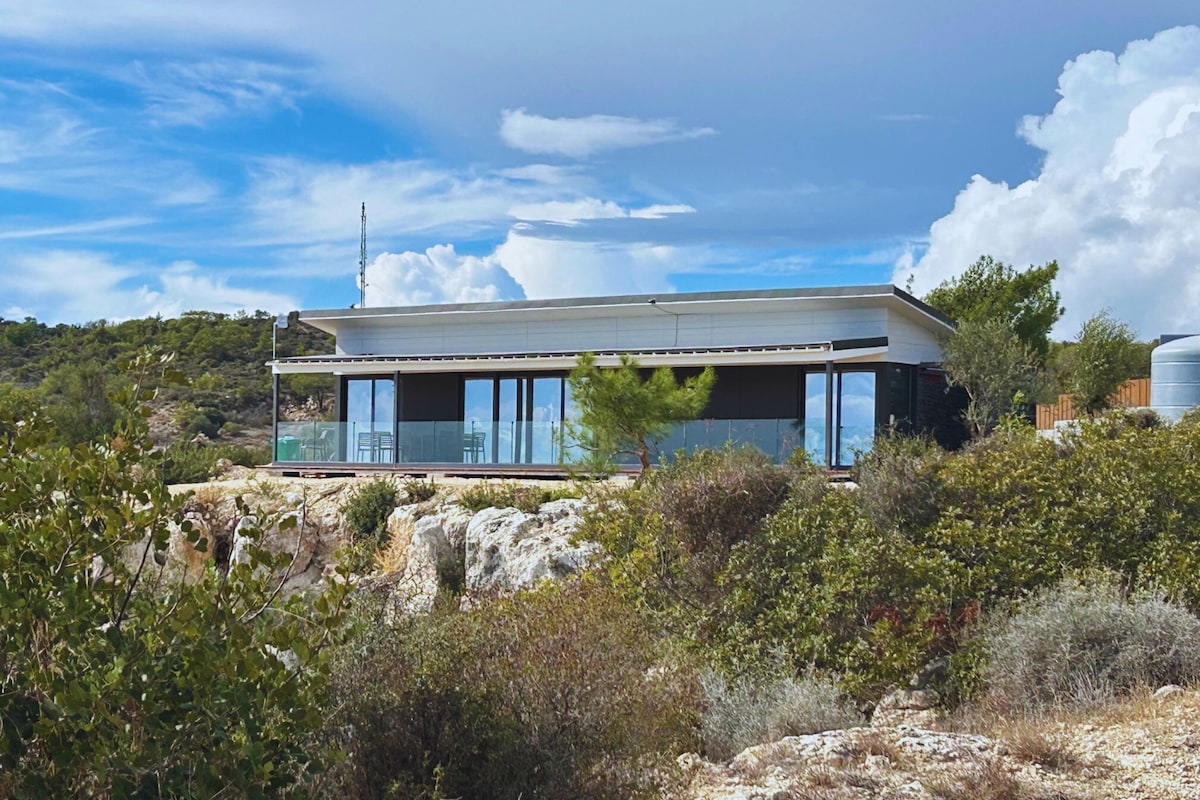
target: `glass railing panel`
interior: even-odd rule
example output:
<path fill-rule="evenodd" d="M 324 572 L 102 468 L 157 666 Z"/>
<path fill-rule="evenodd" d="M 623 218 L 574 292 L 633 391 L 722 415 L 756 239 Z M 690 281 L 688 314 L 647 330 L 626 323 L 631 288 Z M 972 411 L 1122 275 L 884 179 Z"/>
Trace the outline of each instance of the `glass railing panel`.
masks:
<path fill-rule="evenodd" d="M 309 422 L 278 422 L 278 437 L 275 447 L 275 462 L 313 462 L 342 461 L 342 447 L 345 440 L 345 423 L 311 421 Z"/>
<path fill-rule="evenodd" d="M 280 463 L 417 464 L 519 464 L 546 465 L 571 463 L 580 460 L 580 451 L 566 433 L 562 422 L 475 422 L 473 427 L 460 421 L 405 421 L 383 431 L 366 423 L 316 422 L 279 422 L 274 461 Z M 678 451 L 690 454 L 698 450 L 749 444 L 765 453 L 779 464 L 787 460 L 798 446 L 807 450 L 818 464 L 824 461 L 825 431 L 823 424 L 802 424 L 793 419 L 744 419 L 740 420 L 692 420 L 674 424 L 652 453 L 652 461 L 671 460 Z M 875 431 L 870 426 L 842 427 L 836 453 L 839 463 L 849 463 L 856 450 L 864 451 L 870 448 Z M 636 455 L 624 454 L 614 459 L 618 464 L 637 464 Z"/>

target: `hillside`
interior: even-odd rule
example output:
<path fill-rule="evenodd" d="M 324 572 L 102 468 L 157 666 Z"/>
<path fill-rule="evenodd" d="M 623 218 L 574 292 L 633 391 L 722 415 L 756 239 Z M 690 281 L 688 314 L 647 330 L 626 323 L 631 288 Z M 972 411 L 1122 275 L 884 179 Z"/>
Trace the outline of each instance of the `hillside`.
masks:
<path fill-rule="evenodd" d="M 21 322 L 0 319 L 0 382 L 61 397 L 69 376 L 83 369 L 97 370 L 110 381 L 118 380 L 121 362 L 147 347 L 176 355 L 175 367 L 187 381 L 185 385 L 164 387 L 162 401 L 188 400 L 198 407 L 213 407 L 232 419 L 255 421 L 270 413 L 271 388 L 269 372 L 264 365 L 272 356 L 272 333 L 274 317 L 260 310 L 251 316 L 195 311 L 170 320 L 158 317 L 112 323 L 102 320 L 82 324 L 45 325 L 30 317 Z M 281 357 L 333 351 L 333 338 L 298 322 L 293 312 L 288 328 L 278 330 L 276 353 Z M 300 381 L 289 384 L 288 401 L 300 402 L 325 387 Z"/>

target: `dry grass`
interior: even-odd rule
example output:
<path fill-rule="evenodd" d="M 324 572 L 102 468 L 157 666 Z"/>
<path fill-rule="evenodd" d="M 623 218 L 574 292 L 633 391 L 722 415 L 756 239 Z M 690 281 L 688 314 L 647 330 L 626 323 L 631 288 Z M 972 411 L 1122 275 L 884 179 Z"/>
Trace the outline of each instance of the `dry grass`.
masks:
<path fill-rule="evenodd" d="M 407 518 L 393 518 L 388 522 L 389 534 L 387 543 L 376 556 L 376 571 L 386 574 L 401 574 L 407 566 L 409 551 L 414 530 L 413 521 Z"/>
<path fill-rule="evenodd" d="M 1047 733 L 1045 727 L 1025 721 L 1012 724 L 1002 736 L 1009 754 L 1014 758 L 1056 772 L 1072 772 L 1080 770 L 1084 765 L 1080 757 L 1062 744 L 1054 737 Z"/>
<path fill-rule="evenodd" d="M 997 760 L 988 758 L 960 770 L 936 776 L 926 782 L 925 787 L 936 800 L 1076 800 L 1078 796 L 1064 793 L 1060 790 L 1031 786 L 1022 781 Z"/>
<path fill-rule="evenodd" d="M 898 765 L 902 760 L 903 755 L 892 738 L 879 730 L 865 730 L 853 743 L 852 755 L 860 760 L 864 760 L 869 756 L 879 756 L 887 758 L 892 765 Z"/>

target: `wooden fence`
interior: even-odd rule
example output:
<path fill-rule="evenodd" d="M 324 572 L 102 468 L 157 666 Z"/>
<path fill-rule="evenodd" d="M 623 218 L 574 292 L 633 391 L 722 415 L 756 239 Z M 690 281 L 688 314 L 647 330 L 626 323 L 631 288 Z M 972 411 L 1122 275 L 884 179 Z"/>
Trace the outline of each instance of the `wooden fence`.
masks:
<path fill-rule="evenodd" d="M 1076 417 L 1069 395 L 1064 394 L 1059 396 L 1058 402 L 1051 405 L 1038 404 L 1036 410 L 1036 429 L 1041 430 L 1053 429 L 1055 422 L 1075 419 Z M 1132 407 L 1148 407 L 1150 403 L 1150 378 L 1138 378 L 1127 381 L 1118 389 L 1113 398 L 1115 406 Z"/>

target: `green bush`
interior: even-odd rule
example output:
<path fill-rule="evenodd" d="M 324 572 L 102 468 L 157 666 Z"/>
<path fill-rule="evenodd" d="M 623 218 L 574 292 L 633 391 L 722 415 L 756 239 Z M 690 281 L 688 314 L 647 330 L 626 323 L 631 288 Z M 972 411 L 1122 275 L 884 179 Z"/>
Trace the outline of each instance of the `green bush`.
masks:
<path fill-rule="evenodd" d="M 458 494 L 457 503 L 472 511 L 480 511 L 487 508 L 516 508 L 528 514 L 536 514 L 543 504 L 554 500 L 578 497 L 578 492 L 569 486 L 551 489 L 545 487 L 521 485 L 509 482 L 497 483 L 481 483 L 471 485 Z"/>
<path fill-rule="evenodd" d="M 373 554 L 379 550 L 386 542 L 388 520 L 399 504 L 398 499 L 398 491 L 393 481 L 382 477 L 374 477 L 361 485 L 354 491 L 341 507 L 344 521 L 350 533 L 352 542 L 365 548 Z"/>
<path fill-rule="evenodd" d="M 483 603 L 470 613 L 451 608 L 385 625 L 385 613 L 360 617 L 359 633 L 341 653 L 331 695 L 330 735 L 344 740 L 348 756 L 327 778 L 327 797 L 468 797 L 483 800 L 494 798 L 619 798 L 653 796 L 658 781 L 672 768 L 676 754 L 692 746 L 697 704 L 693 682 L 667 659 L 659 638 L 619 599 L 596 582 L 583 580 Z"/>
<path fill-rule="evenodd" d="M 437 487 L 435 482 L 431 480 L 423 480 L 415 478 L 408 478 L 402 483 L 402 487 L 405 501 L 409 504 L 413 504 L 427 501 L 434 498 L 437 494 Z"/>
<path fill-rule="evenodd" d="M 176 422 L 181 428 L 185 438 L 190 439 L 198 435 L 202 435 L 210 439 L 216 438 L 220 435 L 221 429 L 227 420 L 225 415 L 216 408 L 208 407 L 198 408 L 189 403 L 181 405 L 176 414 Z"/>
<path fill-rule="evenodd" d="M 1003 710 L 1031 713 L 1051 707 L 1075 708 L 1101 705 L 1135 688 L 1195 682 L 1200 676 L 1200 619 L 1185 609 L 1146 592 L 1128 595 L 1120 588 L 1116 576 L 1103 574 L 1082 580 L 1069 579 L 1024 601 L 1010 618 L 1003 619 L 981 635 L 986 656 L 984 679 L 987 699 Z"/>
<path fill-rule="evenodd" d="M 793 498 L 769 519 L 764 535 L 736 547 L 717 581 L 728 588 L 727 599 L 711 617 L 711 656 L 732 673 L 764 669 L 782 657 L 797 670 L 810 666 L 842 675 L 842 690 L 859 699 L 876 700 L 891 685 L 902 684 L 931 661 L 953 650 L 963 623 L 975 613 L 969 599 L 956 597 L 953 590 L 961 570 L 935 549 L 921 548 L 895 531 L 882 532 L 860 514 L 854 490 L 830 490 L 814 504 Z"/>
<path fill-rule="evenodd" d="M 944 505 L 944 483 L 943 470 L 950 456 L 929 438 L 893 435 L 878 437 L 870 451 L 862 455 L 856 463 L 852 475 L 859 487 L 858 496 L 863 514 L 881 530 L 897 530 L 912 533 L 925 529 L 937 520 Z"/>
<path fill-rule="evenodd" d="M 176 443 L 166 449 L 158 466 L 159 476 L 166 484 L 197 483 L 215 478 L 219 470 L 220 462 L 225 461 L 235 465 L 252 467 L 269 462 L 269 449 L 265 447 L 249 447 L 241 445 L 195 445 L 187 443 Z"/>
<path fill-rule="evenodd" d="M 841 693 L 836 681 L 811 674 L 801 678 L 790 677 L 771 679 L 746 677 L 730 680 L 718 673 L 709 671 L 702 677 L 703 705 L 701 732 L 705 755 L 712 760 L 726 761 L 749 746 L 775 741 L 785 736 L 793 736 L 846 728 L 863 724 L 865 718 Z"/>
<path fill-rule="evenodd" d="M 635 487 L 599 502 L 586 515 L 578 536 L 599 542 L 609 556 L 607 569 L 611 580 L 636 606 L 665 615 L 663 621 L 702 640 L 706 612 L 719 605 L 727 589 L 716 581 L 734 545 L 759 535 L 765 519 L 781 506 L 798 472 L 772 465 L 766 457 L 750 447 L 683 454 L 671 464 L 647 473 Z"/>
<path fill-rule="evenodd" d="M 324 696 L 325 644 L 340 635 L 344 586 L 333 583 L 315 598 L 281 596 L 268 576 L 290 558 L 261 548 L 261 530 L 242 526 L 244 560 L 220 574 L 211 562 L 195 580 L 185 580 L 168 566 L 173 536 L 202 552 L 210 545 L 181 513 L 182 500 L 156 479 L 140 406 L 153 362 L 142 360 L 135 382 L 115 404 L 121 409 L 115 435 L 70 449 L 51 446 L 56 433 L 37 412 L 0 401 L 0 484 L 0 672 L 0 797 L 164 797 L 189 798 L 281 796 L 327 763 L 330 753 L 311 738 L 322 721 L 316 700 Z M 294 518 L 277 520 L 281 528 L 296 524 Z"/>

